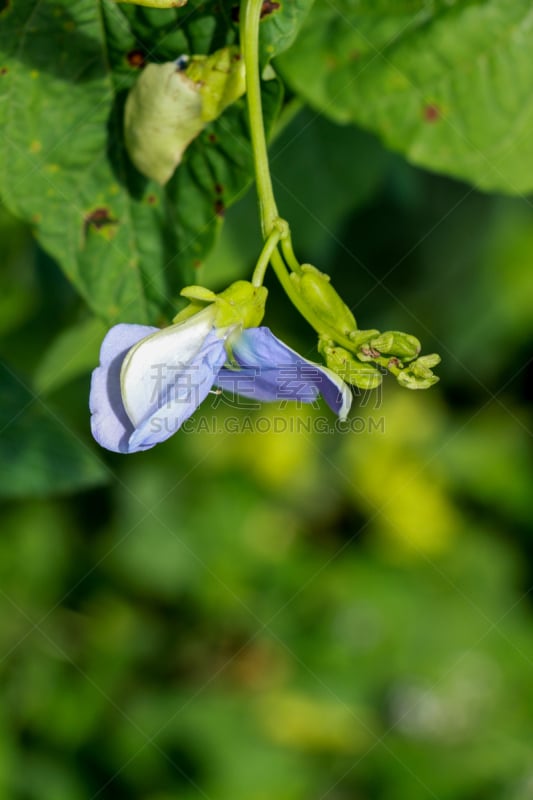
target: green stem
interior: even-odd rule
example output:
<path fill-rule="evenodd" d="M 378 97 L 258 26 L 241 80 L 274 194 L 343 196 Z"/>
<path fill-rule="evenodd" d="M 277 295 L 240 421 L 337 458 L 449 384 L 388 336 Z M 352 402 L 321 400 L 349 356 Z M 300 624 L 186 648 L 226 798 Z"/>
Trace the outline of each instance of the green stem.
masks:
<path fill-rule="evenodd" d="M 252 284 L 256 287 L 262 286 L 266 270 L 270 262 L 272 255 L 278 244 L 282 235 L 282 231 L 281 228 L 276 226 L 271 232 L 267 238 L 255 267 L 252 277 Z"/>
<path fill-rule="evenodd" d="M 390 356 L 381 356 L 373 360 L 375 363 L 383 367 L 389 371 L 393 375 L 397 377 L 402 370 L 402 367 L 398 366 L 394 363 L 395 359 Z"/>
<path fill-rule="evenodd" d="M 301 266 L 294 252 L 290 230 L 287 225 L 287 232 L 281 243 L 281 247 L 284 258 L 290 268 L 295 272 L 301 272 Z"/>
<path fill-rule="evenodd" d="M 246 93 L 250 126 L 250 130 L 263 236 L 268 237 L 278 216 L 272 185 L 269 166 L 262 108 L 259 63 L 259 30 L 260 16 L 263 4 L 262 0 L 242 0 L 240 12 L 240 35 L 246 74 Z"/>
<path fill-rule="evenodd" d="M 241 0 L 240 13 L 240 37 L 246 75 L 246 92 L 254 166 L 263 236 L 266 241 L 252 277 L 253 285 L 261 286 L 269 260 L 284 290 L 295 307 L 315 330 L 319 333 L 351 346 L 349 340 L 340 341 L 338 333 L 329 328 L 299 294 L 290 277 L 287 266 L 295 272 L 301 272 L 301 267 L 293 251 L 289 227 L 286 221 L 280 219 L 275 200 L 270 172 L 262 109 L 259 56 L 259 27 L 263 0 Z M 278 249 L 280 240 L 283 258 Z"/>

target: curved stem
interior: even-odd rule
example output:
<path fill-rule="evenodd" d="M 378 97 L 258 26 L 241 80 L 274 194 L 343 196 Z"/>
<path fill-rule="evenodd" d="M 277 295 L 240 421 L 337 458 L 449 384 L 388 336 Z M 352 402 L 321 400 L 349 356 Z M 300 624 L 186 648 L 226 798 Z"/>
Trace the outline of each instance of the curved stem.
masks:
<path fill-rule="evenodd" d="M 269 166 L 261 99 L 261 93 L 259 65 L 259 30 L 260 16 L 263 4 L 262 0 L 242 0 L 240 12 L 240 35 L 246 74 L 246 93 L 250 126 L 250 130 L 263 236 L 268 237 L 274 226 L 275 220 L 279 217 L 273 192 Z"/>
<path fill-rule="evenodd" d="M 301 272 L 301 266 L 294 252 L 290 230 L 288 230 L 286 236 L 282 239 L 281 244 L 282 253 L 289 267 L 295 272 Z"/>
<path fill-rule="evenodd" d="M 265 273 L 267 269 L 274 251 L 276 249 L 282 235 L 282 232 L 280 228 L 276 226 L 269 235 L 266 240 L 254 270 L 251 281 L 254 287 L 258 287 L 263 284 Z"/>

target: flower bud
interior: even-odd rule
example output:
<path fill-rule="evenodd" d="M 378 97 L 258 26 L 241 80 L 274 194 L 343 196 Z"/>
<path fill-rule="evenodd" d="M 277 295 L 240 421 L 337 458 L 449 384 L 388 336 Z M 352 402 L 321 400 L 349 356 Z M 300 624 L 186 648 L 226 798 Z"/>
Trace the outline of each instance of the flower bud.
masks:
<path fill-rule="evenodd" d="M 433 353 L 434 354 L 429 354 L 419 357 L 415 363 L 420 366 L 421 365 L 429 369 L 431 369 L 441 363 L 441 358 L 439 354 Z"/>
<path fill-rule="evenodd" d="M 398 331 L 387 331 L 372 339 L 370 343 L 371 347 L 386 355 L 392 355 L 397 357 L 404 361 L 410 361 L 419 355 L 421 348 L 420 341 L 414 336 Z"/>
<path fill-rule="evenodd" d="M 348 337 L 353 343 L 354 350 L 358 350 L 369 343 L 375 336 L 379 335 L 379 331 L 375 329 L 370 329 L 366 330 L 354 330 L 350 333 Z"/>
<path fill-rule="evenodd" d="M 326 361 L 327 366 L 341 377 L 345 381 L 362 389 L 370 390 L 379 386 L 382 381 L 382 375 L 378 369 L 373 365 L 368 363 L 363 364 L 355 358 L 344 348 L 332 346 L 323 343 L 318 346 Z"/>
<path fill-rule="evenodd" d="M 291 279 L 295 285 L 301 297 L 314 313 L 324 324 L 324 333 L 337 333 L 346 338 L 350 332 L 356 330 L 357 326 L 354 316 L 330 283 L 330 277 L 309 264 L 303 264 L 300 273 L 291 273 Z"/>
<path fill-rule="evenodd" d="M 436 353 L 430 356 L 424 357 L 413 362 L 397 374 L 398 383 L 405 388 L 414 390 L 419 389 L 428 389 L 440 380 L 423 361 L 427 358 L 427 363 L 432 363 L 436 364 L 435 359 Z M 437 357 L 440 362 L 440 357 Z"/>

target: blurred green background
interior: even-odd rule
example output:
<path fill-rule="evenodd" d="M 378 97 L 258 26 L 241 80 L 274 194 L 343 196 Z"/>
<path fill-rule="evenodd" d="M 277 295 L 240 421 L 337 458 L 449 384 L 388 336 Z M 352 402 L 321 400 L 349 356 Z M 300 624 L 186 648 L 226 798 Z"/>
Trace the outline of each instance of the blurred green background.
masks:
<path fill-rule="evenodd" d="M 305 432 L 310 418 L 333 420 L 328 410 L 266 407 L 250 412 L 213 395 L 198 412 L 191 427 L 146 454 L 115 456 L 99 450 L 90 438 L 87 402 L 90 375 L 104 330 L 89 315 L 58 269 L 32 241 L 30 230 L 0 213 L 1 500 L 0 567 L 0 797 L 9 800 L 377 800 L 531 800 L 533 796 L 533 647 L 530 414 L 527 377 L 533 322 L 533 204 L 528 200 L 481 195 L 469 186 L 416 170 L 353 128 L 338 128 L 304 110 L 285 129 L 272 147 L 275 187 L 282 212 L 293 224 L 297 253 L 326 271 L 355 311 L 360 327 L 406 329 L 443 356 L 440 385 L 428 392 L 407 392 L 387 380 L 382 393 L 355 400 L 353 432 Z M 198 278 L 217 288 L 248 274 L 260 249 L 254 195 L 250 193 L 229 212 L 221 239 Z M 303 354 L 316 358 L 314 338 L 269 278 L 268 325 Z M 272 431 L 279 419 L 303 422 L 299 430 Z M 86 329 L 83 348 L 63 331 Z M 266 433 L 254 431 L 259 417 Z"/>

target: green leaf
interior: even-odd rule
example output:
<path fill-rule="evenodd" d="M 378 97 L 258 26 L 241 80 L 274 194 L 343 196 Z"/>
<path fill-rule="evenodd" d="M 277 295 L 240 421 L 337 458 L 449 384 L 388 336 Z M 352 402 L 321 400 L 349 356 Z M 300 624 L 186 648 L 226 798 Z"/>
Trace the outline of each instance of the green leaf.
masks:
<path fill-rule="evenodd" d="M 388 0 L 339 0 L 315 4 L 295 45 L 277 61 L 278 67 L 293 89 L 323 113 L 340 123 L 353 122 L 378 133 L 389 148 L 401 151 L 413 163 L 469 181 L 481 189 L 517 194 L 533 190 L 533 98 L 531 87 L 533 81 L 531 5 L 527 0 L 494 0 L 453 3 L 442 0 L 429 4 L 422 0 L 395 2 Z"/>
<path fill-rule="evenodd" d="M 70 381 L 92 370 L 98 363 L 100 347 L 108 327 L 100 320 L 95 318 L 90 318 L 62 331 L 52 343 L 42 358 L 34 376 L 34 385 L 38 392 L 44 394 L 54 391 Z"/>
<path fill-rule="evenodd" d="M 105 483 L 107 476 L 105 468 L 76 432 L 63 423 L 48 404 L 44 404 L 10 368 L 2 363 L 0 372 L 0 498 L 43 496 L 53 492 L 62 492 L 86 488 Z"/>
<path fill-rule="evenodd" d="M 109 0 L 58 0 L 52 4 L 29 0 L 19 0 L 3 9 L 0 33 L 0 122 L 4 140 L 0 153 L 0 193 L 7 207 L 21 219 L 30 221 L 41 244 L 58 262 L 95 313 L 108 321 L 157 322 L 161 315 L 171 316 L 180 287 L 187 283 L 214 243 L 225 210 L 242 193 L 253 177 L 244 101 L 235 104 L 192 145 L 172 180 L 164 189 L 143 178 L 130 163 L 123 145 L 122 118 L 125 97 L 145 60 L 171 60 L 183 52 L 206 53 L 236 40 L 238 27 L 232 18 L 233 2 L 191 2 L 183 9 L 163 10 L 129 6 L 119 7 Z M 263 37 L 273 56 L 294 37 L 310 0 L 300 0 L 294 8 L 276 10 L 262 23 Z M 268 126 L 277 115 L 282 95 L 279 81 L 265 83 L 265 115 Z M 274 45 L 274 31 L 280 42 Z"/>
<path fill-rule="evenodd" d="M 33 263 L 33 244 L 29 238 L 26 226 L 16 221 L 0 207 L 0 240 L 2 244 L 2 267 L 0 273 L 0 338 L 10 333 L 25 322 L 35 310 L 36 302 L 36 289 L 32 267 Z"/>
<path fill-rule="evenodd" d="M 261 24 L 261 42 L 262 60 L 266 61 L 283 52 L 292 45 L 315 0 L 291 0 L 291 2 L 280 2 L 277 9 L 263 17 Z"/>

